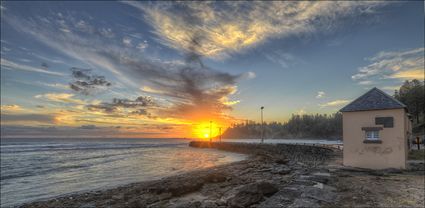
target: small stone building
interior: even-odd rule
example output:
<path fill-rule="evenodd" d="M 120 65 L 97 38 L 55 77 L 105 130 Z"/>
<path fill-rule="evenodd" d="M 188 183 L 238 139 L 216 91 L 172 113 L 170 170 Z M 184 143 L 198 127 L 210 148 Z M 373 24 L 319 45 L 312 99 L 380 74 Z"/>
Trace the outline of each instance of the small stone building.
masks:
<path fill-rule="evenodd" d="M 395 168 L 406 169 L 406 164 L 408 152 L 408 139 L 411 134 L 411 122 L 408 116 L 407 109 L 405 105 L 379 89 L 373 88 L 340 110 L 343 116 L 343 164 L 346 166 L 375 169 Z"/>

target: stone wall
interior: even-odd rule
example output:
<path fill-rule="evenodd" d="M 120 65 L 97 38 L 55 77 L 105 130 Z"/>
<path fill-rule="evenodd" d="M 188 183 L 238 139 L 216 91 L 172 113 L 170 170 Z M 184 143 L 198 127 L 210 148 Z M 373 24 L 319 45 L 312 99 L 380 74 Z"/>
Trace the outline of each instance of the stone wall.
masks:
<path fill-rule="evenodd" d="M 294 144 L 268 144 L 252 143 L 218 142 L 213 142 L 213 143 L 198 141 L 193 141 L 188 144 L 192 147 L 203 148 L 214 148 L 227 151 L 247 154 L 258 155 L 265 155 L 273 157 L 284 157 L 291 160 L 308 164 L 313 165 L 319 164 L 328 159 L 336 153 L 334 149 L 321 146 L 304 145 Z"/>

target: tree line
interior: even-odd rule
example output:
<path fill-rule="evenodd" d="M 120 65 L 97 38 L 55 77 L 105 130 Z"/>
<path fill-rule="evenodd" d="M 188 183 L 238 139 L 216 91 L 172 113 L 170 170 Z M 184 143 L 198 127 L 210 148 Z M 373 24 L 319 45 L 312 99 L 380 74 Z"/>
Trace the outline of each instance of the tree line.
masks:
<path fill-rule="evenodd" d="M 425 92 L 424 81 L 420 81 L 415 79 L 411 81 L 406 80 L 400 88 L 394 92 L 394 97 L 406 105 L 408 109 L 408 112 L 412 115 L 413 119 L 413 133 L 420 134 L 424 134 L 425 132 L 424 127 L 425 129 L 425 118 L 424 120 L 425 114 Z"/>
<path fill-rule="evenodd" d="M 339 112 L 331 115 L 326 114 L 304 115 L 292 115 L 288 121 L 284 123 L 276 122 L 264 123 L 264 137 L 267 139 L 302 138 L 314 138 L 338 139 L 342 138 L 342 116 Z M 261 138 L 262 128 L 261 124 L 253 121 L 247 121 L 243 123 L 234 124 L 229 128 L 226 131 L 223 135 L 224 138 Z"/>
<path fill-rule="evenodd" d="M 288 121 L 283 123 L 277 122 L 264 123 L 264 137 L 267 139 L 303 138 L 315 138 L 338 139 L 342 138 L 342 117 L 341 113 L 333 113 L 335 114 L 292 115 Z M 424 117 L 425 113 L 424 82 L 417 80 L 406 80 L 398 91 L 397 89 L 393 96 L 407 106 L 409 112 L 413 118 L 413 133 L 420 134 L 424 134 Z M 239 138 L 261 138 L 262 130 L 261 124 L 253 121 L 244 121 L 246 122 L 234 124 L 224 132 L 223 137 L 236 139 Z"/>

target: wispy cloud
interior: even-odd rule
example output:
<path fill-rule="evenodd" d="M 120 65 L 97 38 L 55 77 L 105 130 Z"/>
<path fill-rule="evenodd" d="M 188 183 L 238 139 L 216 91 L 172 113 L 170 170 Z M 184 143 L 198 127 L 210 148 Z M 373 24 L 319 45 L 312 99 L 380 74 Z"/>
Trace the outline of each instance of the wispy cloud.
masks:
<path fill-rule="evenodd" d="M 279 50 L 277 51 L 265 53 L 265 57 L 269 60 L 280 65 L 283 68 L 287 68 L 292 64 L 295 62 L 295 58 L 292 54 Z"/>
<path fill-rule="evenodd" d="M 323 108 L 324 107 L 330 107 L 341 106 L 350 102 L 350 100 L 340 99 L 341 100 L 336 100 L 321 104 L 318 105 Z"/>
<path fill-rule="evenodd" d="M 154 33 L 158 35 L 163 44 L 179 50 L 191 51 L 192 39 L 198 39 L 199 48 L 196 53 L 210 57 L 225 56 L 235 52 L 238 52 L 264 42 L 271 38 L 284 37 L 309 33 L 330 28 L 336 24 L 336 20 L 344 16 L 351 16 L 373 12 L 376 7 L 386 4 L 386 2 L 365 2 L 343 1 L 332 2 L 320 1 L 283 1 L 263 2 L 259 1 L 251 2 L 184 2 L 157 4 L 153 5 L 143 2 L 127 1 L 126 3 L 142 11 L 147 21 L 154 27 Z M 202 38 L 197 38 L 200 33 Z"/>
<path fill-rule="evenodd" d="M 35 67 L 22 64 L 18 63 L 5 59 L 1 58 L 1 66 L 7 69 L 14 70 L 21 70 L 25 71 L 34 72 L 52 75 L 60 76 L 64 76 L 65 74 L 58 72 L 50 71 L 45 69 L 41 67 Z"/>
<path fill-rule="evenodd" d="M 1 120 L 2 124 L 18 123 L 22 124 L 23 123 L 33 123 L 48 124 L 52 124 L 55 122 L 55 118 L 53 115 L 43 114 L 14 114 L 2 113 L 1 116 Z"/>
<path fill-rule="evenodd" d="M 120 39 L 113 40 L 96 36 L 72 32 L 79 29 L 72 22 L 79 22 L 65 17 L 46 16 L 41 19 L 34 18 L 30 21 L 22 17 L 15 17 L 11 16 L 6 18 L 17 30 L 28 33 L 47 45 L 67 55 L 97 68 L 109 70 L 122 82 L 136 88 L 143 86 L 149 86 L 151 95 L 157 97 L 161 97 L 166 100 L 164 107 L 157 111 L 155 116 L 166 119 L 175 118 L 188 120 L 206 118 L 219 118 L 226 117 L 223 113 L 231 108 L 232 101 L 228 100 L 229 95 L 234 94 L 237 90 L 237 82 L 241 80 L 255 78 L 255 73 L 249 72 L 238 74 L 231 74 L 205 66 L 201 59 L 201 55 L 195 53 L 199 47 L 196 39 L 192 40 L 192 48 L 194 53 L 187 53 L 186 61 L 166 61 L 158 59 L 150 59 L 140 55 L 138 47 L 127 47 L 125 43 L 133 43 L 126 40 Z M 39 95 L 38 97 L 58 102 L 67 99 L 74 99 L 68 94 L 63 94 L 64 98 L 51 95 Z M 71 31 L 64 33 L 57 28 L 67 27 Z M 84 24 L 91 24 L 86 20 Z M 149 91 L 147 87 L 144 91 Z M 45 19 L 49 20 L 47 24 Z"/>
<path fill-rule="evenodd" d="M 391 79 L 397 79 L 401 80 L 410 79 L 415 79 L 424 80 L 424 48 L 417 48 L 409 50 L 401 51 L 383 51 L 379 53 L 374 56 L 366 59 L 374 63 L 372 63 L 364 67 L 360 67 L 358 73 L 352 76 L 352 79 L 360 84 L 370 84 L 381 81 Z"/>
<path fill-rule="evenodd" d="M 47 94 L 42 94 L 34 96 L 35 98 L 40 99 L 44 99 L 49 101 L 62 103 L 81 104 L 85 104 L 85 102 L 81 100 L 74 98 L 75 95 L 74 94 L 66 93 L 45 93 Z"/>
<path fill-rule="evenodd" d="M 1 109 L 0 107 L 2 113 L 7 112 L 18 112 L 22 110 L 22 107 L 18 105 L 14 104 L 10 105 L 1 105 Z"/>
<path fill-rule="evenodd" d="M 324 91 L 320 91 L 318 92 L 317 93 L 316 98 L 319 99 L 325 97 L 326 93 Z"/>

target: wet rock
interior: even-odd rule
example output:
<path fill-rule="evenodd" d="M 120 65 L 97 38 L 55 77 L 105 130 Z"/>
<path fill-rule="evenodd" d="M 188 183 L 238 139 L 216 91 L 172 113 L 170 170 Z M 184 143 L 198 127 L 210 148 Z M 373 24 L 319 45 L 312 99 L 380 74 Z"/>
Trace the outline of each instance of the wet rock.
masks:
<path fill-rule="evenodd" d="M 180 180 L 168 181 L 163 183 L 159 183 L 151 184 L 152 185 L 147 188 L 148 193 L 158 194 L 167 193 L 171 193 L 172 196 L 178 196 L 199 190 L 204 185 L 204 181 L 198 178 L 194 178 L 196 179 L 188 180 L 184 180 L 186 179 Z"/>
<path fill-rule="evenodd" d="M 268 182 L 260 182 L 258 183 L 257 183 L 246 185 L 239 189 L 239 192 L 236 193 L 236 195 L 228 200 L 228 204 L 232 207 L 246 207 L 257 203 L 262 200 L 264 196 L 270 196 L 277 192 L 279 190 L 274 185 Z"/>

